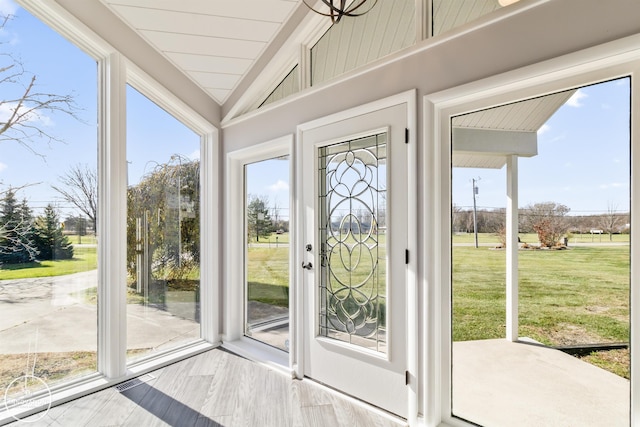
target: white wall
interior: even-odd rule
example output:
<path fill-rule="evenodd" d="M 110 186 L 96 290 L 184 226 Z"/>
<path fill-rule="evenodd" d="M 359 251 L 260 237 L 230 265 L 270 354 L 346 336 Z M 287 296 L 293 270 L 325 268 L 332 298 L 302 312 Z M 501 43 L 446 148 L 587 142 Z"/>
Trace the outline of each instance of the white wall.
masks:
<path fill-rule="evenodd" d="M 640 2 L 636 0 L 575 0 L 531 1 L 523 0 L 515 15 L 504 9 L 482 21 L 488 24 L 479 27 L 472 23 L 445 37 L 424 41 L 408 52 L 394 55 L 391 60 L 382 60 L 365 71 L 355 71 L 332 83 L 305 90 L 293 97 L 222 124 L 222 159 L 229 152 L 290 134 L 295 134 L 296 125 L 414 88 L 418 89 L 418 98 L 467 83 L 489 78 L 500 84 L 499 74 L 518 69 L 632 35 L 640 33 Z M 428 165 L 420 164 L 418 168 L 418 206 L 425 206 L 426 189 L 422 187 Z M 423 122 L 422 104 L 418 103 L 418 159 L 424 159 Z M 426 219 L 433 214 L 419 211 L 418 236 L 422 235 Z M 420 281 L 426 275 L 425 266 L 421 265 L 418 272 Z M 421 254 L 428 249 L 424 241 L 418 249 Z M 221 171 L 221 181 L 226 181 L 226 173 Z M 428 368 L 423 365 L 419 368 L 423 371 Z"/>
<path fill-rule="evenodd" d="M 472 23 L 465 25 L 451 35 L 424 41 L 408 52 L 393 55 L 391 64 L 387 60 L 377 61 L 375 69 L 351 72 L 337 82 L 306 90 L 284 102 L 276 104 L 242 119 L 223 124 L 223 144 L 226 152 L 294 132 L 297 124 L 417 87 L 421 96 L 491 76 L 640 32 L 640 3 L 636 0 L 574 0 L 534 1 L 522 0 L 520 8 L 504 9 L 480 21 L 491 25 L 467 31 L 477 24 Z M 514 9 L 518 14 L 509 16 Z"/>

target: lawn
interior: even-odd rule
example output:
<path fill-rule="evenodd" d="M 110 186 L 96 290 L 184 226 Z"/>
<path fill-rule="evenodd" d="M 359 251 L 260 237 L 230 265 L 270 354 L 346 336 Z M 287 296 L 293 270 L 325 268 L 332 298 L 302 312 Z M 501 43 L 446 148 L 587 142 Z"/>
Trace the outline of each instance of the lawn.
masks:
<path fill-rule="evenodd" d="M 532 338 L 547 345 L 556 346 L 629 342 L 629 268 L 630 258 L 628 246 L 570 246 L 568 250 L 524 250 L 519 252 L 519 335 Z M 453 246 L 453 340 L 467 340 L 505 338 L 505 252 L 487 247 Z M 248 267 L 249 299 L 282 306 L 288 306 L 288 248 L 253 247 L 248 250 L 249 262 Z M 595 353 L 583 359 L 629 379 L 629 350 L 616 350 Z M 488 242 L 490 235 L 483 235 L 484 240 Z"/>
<path fill-rule="evenodd" d="M 289 247 L 286 246 L 282 247 L 252 247 L 248 248 L 247 277 L 248 275 L 248 299 L 251 301 L 257 301 L 269 304 L 288 307 L 289 273 Z"/>
<path fill-rule="evenodd" d="M 610 242 L 608 234 L 571 234 L 569 238 L 569 247 L 574 243 L 601 243 L 605 244 Z M 470 244 L 475 242 L 475 237 L 473 233 L 454 233 L 452 240 L 454 244 Z M 500 241 L 496 233 L 478 233 L 478 244 L 498 244 Z M 521 242 L 537 245 L 539 239 L 535 233 L 520 233 L 519 235 Z M 613 234 L 611 242 L 629 242 L 629 234 Z"/>
<path fill-rule="evenodd" d="M 271 233 L 269 237 L 260 237 L 258 242 L 255 241 L 255 235 L 249 239 L 249 244 L 256 243 L 266 243 L 274 245 L 284 243 L 289 243 L 289 233 L 287 232 L 280 234 L 275 233 Z"/>
<path fill-rule="evenodd" d="M 519 336 L 532 338 L 547 345 L 557 346 L 629 341 L 629 271 L 630 263 L 629 246 L 573 246 L 566 250 L 524 250 L 519 252 Z M 505 337 L 505 252 L 488 247 L 453 246 L 453 339 L 457 341 L 498 338 Z M 287 307 L 289 280 L 289 248 L 272 246 L 248 247 L 248 263 L 247 267 L 249 300 Z M 0 269 L 0 280 L 70 274 L 96 268 L 96 248 L 91 246 L 75 247 L 74 259 L 12 266 Z M 604 367 L 625 377 L 629 375 L 629 351 L 601 352 L 587 357 L 591 363 Z M 473 234 L 454 237 L 454 243 L 473 243 Z M 491 235 L 481 235 L 483 241 L 490 243 Z M 623 240 L 625 235 L 615 236 Z"/>
<path fill-rule="evenodd" d="M 56 384 L 96 372 L 97 368 L 97 353 L 93 351 L 73 351 L 56 353 L 40 352 L 34 360 L 34 354 L 3 354 L 0 365 L 0 389 L 4 390 L 8 397 L 16 395 L 20 396 L 23 391 L 20 383 L 14 383 L 12 388 L 6 389 L 15 379 L 23 375 L 32 373 L 24 363 L 29 360 L 35 363 L 33 375 L 43 380 L 49 387 Z M 152 349 L 127 349 L 127 357 L 133 356 L 147 352 Z"/>
<path fill-rule="evenodd" d="M 558 346 L 608 343 L 629 343 L 629 246 L 576 246 L 566 250 L 524 250 L 519 252 L 519 337 L 527 336 L 547 345 Z M 505 337 L 505 252 L 482 247 L 453 246 L 453 341 L 501 338 Z M 593 364 L 607 365 L 596 358 Z"/>
<path fill-rule="evenodd" d="M 74 248 L 74 256 L 71 260 L 48 261 L 36 262 L 21 264 L 5 265 L 0 268 L 0 280 L 45 277 L 66 275 L 96 269 L 97 267 L 97 248 L 94 246 L 78 246 Z"/>

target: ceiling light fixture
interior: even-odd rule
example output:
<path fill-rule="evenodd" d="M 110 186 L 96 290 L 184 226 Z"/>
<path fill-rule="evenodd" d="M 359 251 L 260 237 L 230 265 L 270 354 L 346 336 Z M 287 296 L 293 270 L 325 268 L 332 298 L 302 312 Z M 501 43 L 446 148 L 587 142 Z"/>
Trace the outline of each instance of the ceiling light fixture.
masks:
<path fill-rule="evenodd" d="M 498 0 L 499 4 L 504 7 L 513 4 L 520 0 Z"/>
<path fill-rule="evenodd" d="M 323 16 L 326 16 L 331 18 L 332 23 L 336 23 L 340 21 L 343 16 L 354 17 L 361 16 L 368 12 L 374 7 L 378 0 L 372 0 L 369 8 L 360 9 L 368 0 L 356 0 L 352 2 L 348 2 L 347 0 L 322 0 L 322 3 L 329 8 L 328 12 L 320 11 L 309 5 L 308 0 L 303 0 L 305 5 L 314 12 Z"/>

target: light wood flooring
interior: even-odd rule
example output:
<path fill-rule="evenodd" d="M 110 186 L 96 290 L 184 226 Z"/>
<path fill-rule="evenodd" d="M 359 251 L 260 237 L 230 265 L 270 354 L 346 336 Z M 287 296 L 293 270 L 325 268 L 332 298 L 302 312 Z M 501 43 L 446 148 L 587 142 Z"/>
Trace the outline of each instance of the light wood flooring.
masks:
<path fill-rule="evenodd" d="M 405 424 L 400 421 L 380 413 L 326 389 L 309 380 L 293 380 L 278 372 L 220 349 L 215 349 L 152 372 L 154 378 L 122 393 L 112 387 L 50 409 L 45 418 L 29 425 L 36 426 L 134 426 L 138 427 L 159 426 L 335 426 L 397 427 Z M 24 421 L 32 421 L 41 416 L 37 414 Z"/>

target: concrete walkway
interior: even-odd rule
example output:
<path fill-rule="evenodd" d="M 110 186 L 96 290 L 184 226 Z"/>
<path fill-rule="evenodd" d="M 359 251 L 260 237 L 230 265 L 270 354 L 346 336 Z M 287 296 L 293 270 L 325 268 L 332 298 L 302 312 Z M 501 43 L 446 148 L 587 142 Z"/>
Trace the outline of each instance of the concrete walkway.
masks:
<path fill-rule="evenodd" d="M 629 426 L 630 388 L 629 381 L 557 350 L 537 345 L 522 343 L 512 343 L 506 340 L 453 342 L 453 413 L 457 416 L 480 425 L 496 427 L 558 426 L 595 427 Z"/>
<path fill-rule="evenodd" d="M 97 351 L 97 304 L 88 298 L 86 291 L 97 286 L 97 270 L 62 276 L 0 281 L 0 354 L 20 354 L 36 351 L 45 352 Z M 200 323 L 171 314 L 171 312 L 138 304 L 127 304 L 127 332 L 129 349 L 160 349 L 170 347 L 177 342 L 191 341 L 199 337 Z"/>

